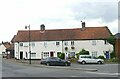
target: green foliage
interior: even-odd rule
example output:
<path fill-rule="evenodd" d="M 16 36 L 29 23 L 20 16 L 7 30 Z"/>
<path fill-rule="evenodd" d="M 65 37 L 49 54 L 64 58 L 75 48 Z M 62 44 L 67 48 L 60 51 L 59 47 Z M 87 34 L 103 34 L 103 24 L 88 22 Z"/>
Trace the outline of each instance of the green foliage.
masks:
<path fill-rule="evenodd" d="M 77 52 L 76 57 L 79 58 L 80 53 L 78 53 Z"/>
<path fill-rule="evenodd" d="M 115 36 L 111 35 L 108 39 L 107 37 L 107 40 L 110 44 L 115 45 Z"/>
<path fill-rule="evenodd" d="M 107 63 L 120 63 L 119 59 L 117 57 L 113 57 L 115 58 L 112 58 L 108 60 L 104 61 Z"/>
<path fill-rule="evenodd" d="M 83 49 L 79 52 L 81 56 L 82 55 L 89 55 L 89 51 L 87 51 L 84 49 Z"/>
<path fill-rule="evenodd" d="M 114 51 L 110 53 L 110 55 L 111 59 L 115 57 L 116 57 L 115 52 Z"/>
<path fill-rule="evenodd" d="M 77 52 L 76 57 L 79 58 L 79 55 L 89 55 L 89 51 L 87 51 L 84 49 L 83 49 L 78 53 Z"/>
<path fill-rule="evenodd" d="M 61 52 L 59 52 L 57 53 L 57 57 L 61 58 L 60 57 L 61 55 L 60 56 Z"/>
<path fill-rule="evenodd" d="M 65 59 L 65 53 L 59 53 L 58 57 L 62 59 Z"/>
<path fill-rule="evenodd" d="M 105 57 L 100 55 L 98 58 L 103 59 L 105 59 Z"/>

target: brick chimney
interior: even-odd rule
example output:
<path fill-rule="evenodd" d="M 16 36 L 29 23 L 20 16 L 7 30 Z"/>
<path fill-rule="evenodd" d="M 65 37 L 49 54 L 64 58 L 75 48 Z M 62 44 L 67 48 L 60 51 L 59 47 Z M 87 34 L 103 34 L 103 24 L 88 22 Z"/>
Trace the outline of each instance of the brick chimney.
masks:
<path fill-rule="evenodd" d="M 85 27 L 85 22 L 80 21 L 82 22 L 82 30 L 86 30 L 85 29 L 86 25 Z"/>
<path fill-rule="evenodd" d="M 42 24 L 40 26 L 40 32 L 43 33 L 45 32 L 45 26 L 46 25 Z"/>

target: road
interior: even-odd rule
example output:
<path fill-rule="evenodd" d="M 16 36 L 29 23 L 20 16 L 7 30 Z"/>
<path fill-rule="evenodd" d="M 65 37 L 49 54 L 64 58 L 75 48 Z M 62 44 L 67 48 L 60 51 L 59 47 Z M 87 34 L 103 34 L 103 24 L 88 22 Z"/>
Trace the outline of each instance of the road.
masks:
<path fill-rule="evenodd" d="M 75 67 L 78 68 L 76 67 L 83 68 L 90 68 L 88 69 L 92 68 L 92 69 L 94 68 L 99 70 L 95 72 L 88 71 L 78 70 L 64 69 L 66 68 L 61 69 L 53 68 L 48 68 L 50 67 L 47 68 L 43 66 L 44 67 L 36 67 L 28 65 L 25 65 L 17 63 L 12 62 L 7 60 L 8 59 L 3 59 L 2 62 L 2 76 L 5 77 L 118 77 L 118 65 L 116 64 L 107 64 L 101 65 L 93 64 L 95 65 L 91 64 L 93 65 L 88 64 L 86 65 L 74 64 L 73 63 L 71 67 Z"/>

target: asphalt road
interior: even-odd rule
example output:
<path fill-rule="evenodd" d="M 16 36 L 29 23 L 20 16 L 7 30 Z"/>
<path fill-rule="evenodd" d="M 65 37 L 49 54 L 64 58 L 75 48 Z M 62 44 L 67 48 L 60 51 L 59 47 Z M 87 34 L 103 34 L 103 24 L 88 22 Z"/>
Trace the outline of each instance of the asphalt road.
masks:
<path fill-rule="evenodd" d="M 41 67 L 37 66 L 39 67 L 35 67 L 30 65 L 25 65 L 17 63 L 12 62 L 6 59 L 3 59 L 2 62 L 2 76 L 5 77 L 118 77 L 118 65 L 116 64 L 106 64 L 100 65 L 94 64 L 90 65 L 92 64 L 83 65 L 77 64 L 72 64 L 71 68 L 72 67 L 77 68 L 91 69 L 90 68 L 98 69 L 98 71 L 94 72 L 89 71 L 77 70 L 66 69 L 64 68 L 62 69 L 61 67 L 60 69 L 54 68 L 49 68 L 49 67 L 47 68 L 43 66 Z"/>

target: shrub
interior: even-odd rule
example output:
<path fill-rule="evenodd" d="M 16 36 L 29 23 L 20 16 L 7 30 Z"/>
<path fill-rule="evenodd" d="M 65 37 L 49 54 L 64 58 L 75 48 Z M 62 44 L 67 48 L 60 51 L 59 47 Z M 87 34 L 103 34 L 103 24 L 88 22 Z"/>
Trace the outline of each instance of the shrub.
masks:
<path fill-rule="evenodd" d="M 65 53 L 60 53 L 59 56 L 59 58 L 64 59 L 65 59 Z"/>
<path fill-rule="evenodd" d="M 84 49 L 83 49 L 79 52 L 81 56 L 82 55 L 89 55 L 89 51 L 87 51 Z"/>
<path fill-rule="evenodd" d="M 105 57 L 100 55 L 98 58 L 103 59 L 105 59 Z"/>
<path fill-rule="evenodd" d="M 76 57 L 79 58 L 80 53 L 78 53 L 77 52 Z"/>
<path fill-rule="evenodd" d="M 79 55 L 89 55 L 89 51 L 87 51 L 84 49 L 83 49 L 78 53 L 77 52 L 76 57 L 79 58 Z"/>
<path fill-rule="evenodd" d="M 115 52 L 114 51 L 110 53 L 110 58 L 115 58 Z"/>

